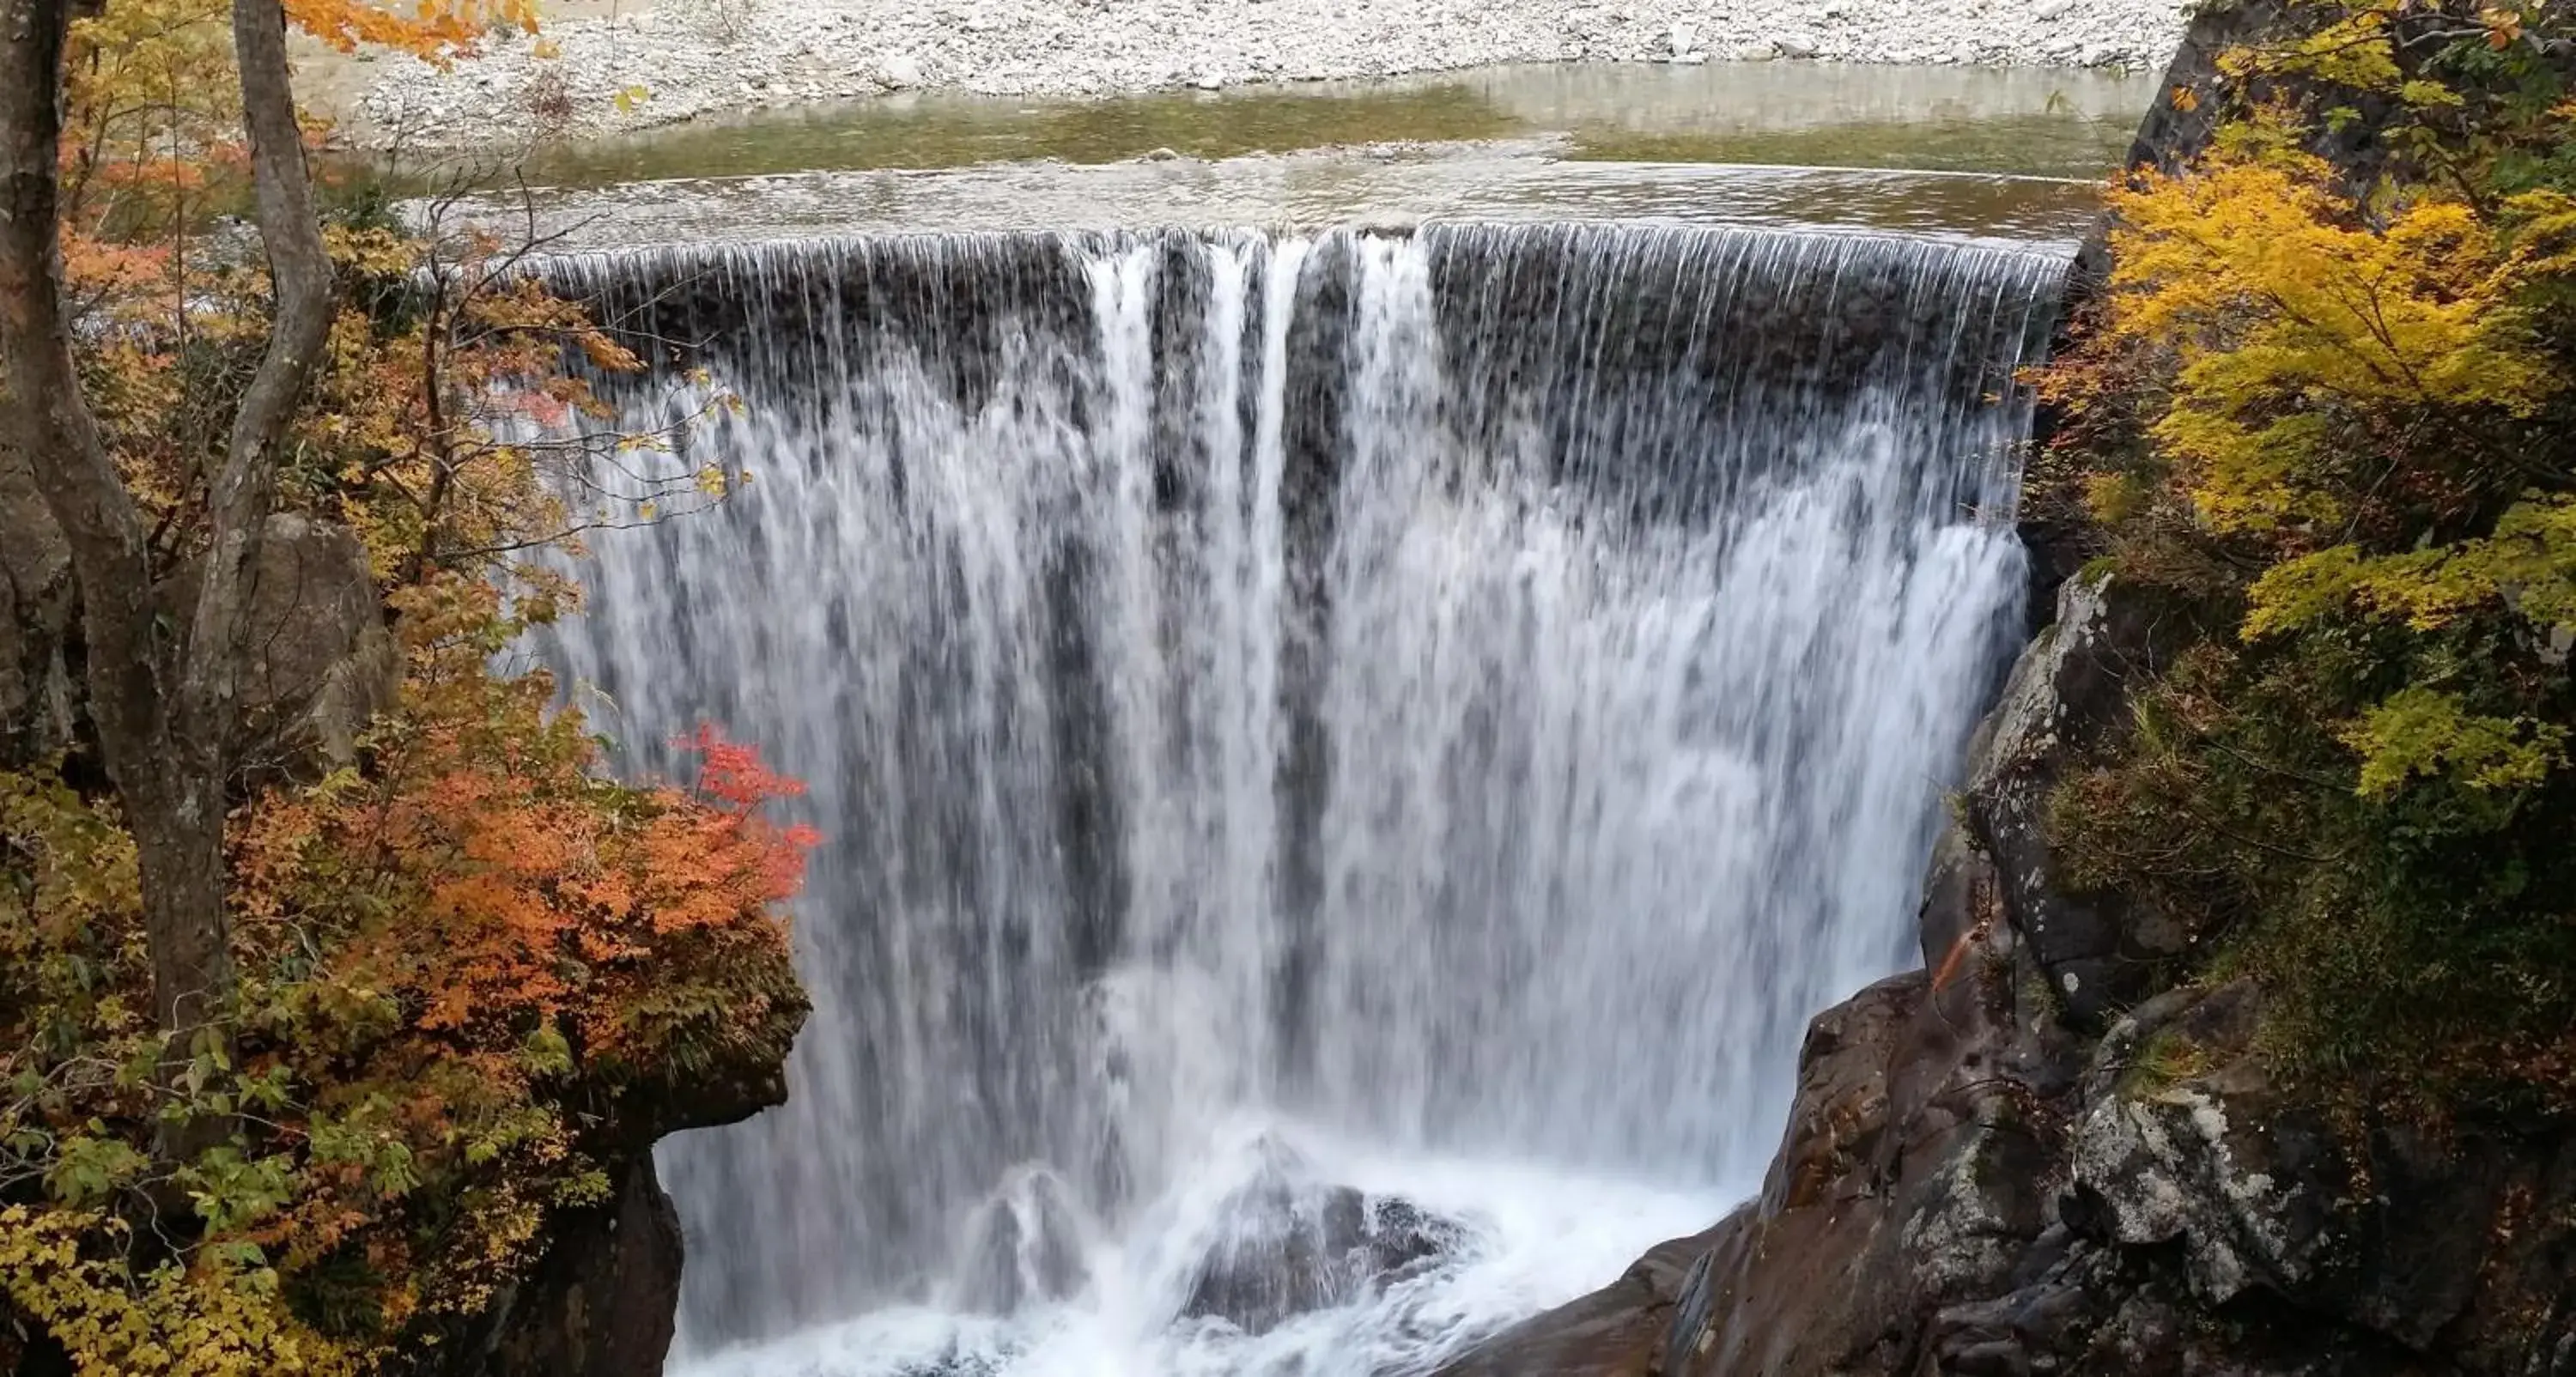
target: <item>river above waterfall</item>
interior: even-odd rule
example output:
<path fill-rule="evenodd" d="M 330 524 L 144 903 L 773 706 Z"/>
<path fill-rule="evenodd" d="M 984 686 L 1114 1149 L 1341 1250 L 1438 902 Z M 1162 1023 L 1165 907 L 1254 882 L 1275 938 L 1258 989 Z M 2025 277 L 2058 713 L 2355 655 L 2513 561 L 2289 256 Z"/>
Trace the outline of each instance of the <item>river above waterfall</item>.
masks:
<path fill-rule="evenodd" d="M 1560 140 L 1566 156 L 1591 161 L 1723 163 L 1919 170 L 2095 179 L 2125 153 L 2154 82 L 2118 71 L 1765 62 L 1517 66 L 1372 81 L 1340 81 L 1081 99 L 1033 99 L 934 93 L 785 107 L 543 148 L 528 162 L 528 179 L 542 185 L 601 185 L 652 180 L 822 172 L 940 169 L 1042 160 L 1098 165 L 1162 152 L 1201 160 L 1371 145 Z"/>
<path fill-rule="evenodd" d="M 929 95 L 786 109 L 616 138 L 548 146 L 512 163 L 510 191 L 467 196 L 462 214 L 584 247 L 885 232 L 1414 223 L 1423 220 L 1649 220 L 1709 224 L 1812 224 L 2031 240 L 2078 238 L 2099 207 L 2094 183 L 2120 157 L 2152 83 L 2104 72 L 1769 63 L 1508 68 L 1410 79 L 1072 101 Z M 412 174 L 475 184 L 504 160 L 497 152 Z"/>

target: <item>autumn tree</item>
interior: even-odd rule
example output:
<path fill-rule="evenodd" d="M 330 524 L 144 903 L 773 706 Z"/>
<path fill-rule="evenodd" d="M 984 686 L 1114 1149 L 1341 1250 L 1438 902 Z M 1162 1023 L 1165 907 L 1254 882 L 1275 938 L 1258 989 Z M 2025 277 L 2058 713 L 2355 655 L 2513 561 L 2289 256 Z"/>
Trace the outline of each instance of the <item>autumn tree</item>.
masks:
<path fill-rule="evenodd" d="M 157 566 L 145 515 L 129 492 L 82 392 L 64 281 L 65 167 L 85 179 L 96 171 L 114 103 L 180 101 L 178 90 L 131 89 L 93 94 L 88 127 L 67 127 L 67 91 L 138 47 L 166 54 L 201 17 L 187 4 L 124 6 L 110 16 L 79 0 L 6 0 L 0 14 L 0 357 L 0 439 L 26 464 L 71 549 L 80 596 L 90 715 L 101 755 L 137 840 L 154 971 L 154 1008 L 174 1063 L 221 1044 L 219 1011 L 234 988 L 226 929 L 222 840 L 245 661 L 250 580 L 276 498 L 281 444 L 311 382 L 334 323 L 334 283 L 292 89 L 287 43 L 289 19 L 340 47 L 379 42 L 431 58 L 467 46 L 491 23 L 533 24 L 529 0 L 440 0 L 405 15 L 352 0 L 238 0 L 230 7 L 230 62 L 237 74 L 239 127 L 271 289 L 264 357 L 233 400 L 227 441 L 182 482 L 202 504 L 202 538 L 192 550 L 194 600 L 175 610 L 162 605 L 171 569 Z M 221 138 L 221 130 L 170 129 L 171 141 Z M 149 33 L 80 31 L 124 20 Z"/>
<path fill-rule="evenodd" d="M 2134 722 L 2056 799 L 2051 826 L 2080 883 L 2133 895 L 2199 935 L 2223 971 L 2257 976 L 2273 994 L 2274 1050 L 2312 1081 L 2437 1113 L 2561 1114 L 2576 1109 L 2576 760 L 2576 387 L 2576 19 L 2562 3 L 2429 4 L 2411 0 L 2300 0 L 2273 36 L 2223 57 L 2217 138 L 2189 168 L 2135 174 L 2113 189 L 2112 275 L 2083 323 L 2081 345 L 2040 380 L 2067 422 L 2034 467 L 2033 501 L 2076 510 L 2098 539 L 2097 569 L 2155 608 L 2172 655 L 2133 685 Z"/>
<path fill-rule="evenodd" d="M 222 833 L 246 637 L 247 578 L 257 562 L 276 487 L 277 446 L 313 372 L 332 318 L 332 270 L 322 239 L 291 91 L 284 12 L 274 0 L 238 0 L 232 24 L 246 137 L 275 304 L 266 356 L 241 397 L 224 453 L 204 476 L 209 533 L 194 605 L 164 621 L 142 521 L 84 403 L 63 296 L 59 173 L 63 128 L 63 66 L 75 17 L 70 0 L 7 0 L 0 11 L 0 281 L 0 345 L 6 364 L 0 433 L 28 466 L 71 548 L 81 599 L 90 709 L 103 758 L 138 842 L 157 1018 L 179 1059 L 234 989 L 224 908 Z"/>
<path fill-rule="evenodd" d="M 87 713 L 63 755 L 0 758 L 0 1364 L 14 1334 L 42 1333 L 84 1374 L 361 1373 L 421 1362 L 468 1337 L 543 1253 L 554 1213 L 595 1205 L 701 1078 L 766 1086 L 804 1012 L 777 906 L 796 886 L 811 835 L 768 816 L 798 789 L 711 728 L 675 744 L 692 769 L 676 782 L 610 780 L 589 727 L 543 672 L 502 673 L 498 652 L 579 597 L 559 559 L 589 524 L 659 519 L 719 500 L 739 478 L 662 462 L 677 435 L 623 431 L 589 379 L 638 370 L 635 356 L 522 270 L 527 246 L 468 231 L 433 236 L 314 175 L 286 79 L 289 24 L 338 44 L 388 43 L 435 60 L 531 14 L 523 0 L 387 8 L 341 0 L 1 0 L 0 463 L 33 475 L 73 557 Z M 369 624 L 399 646 L 401 693 L 341 754 L 282 767 L 239 746 L 263 654 L 245 595 L 265 538 L 291 518 L 362 548 Z M 678 429 L 730 405 L 692 377 Z M 226 241 L 225 216 L 254 214 L 259 244 Z"/>

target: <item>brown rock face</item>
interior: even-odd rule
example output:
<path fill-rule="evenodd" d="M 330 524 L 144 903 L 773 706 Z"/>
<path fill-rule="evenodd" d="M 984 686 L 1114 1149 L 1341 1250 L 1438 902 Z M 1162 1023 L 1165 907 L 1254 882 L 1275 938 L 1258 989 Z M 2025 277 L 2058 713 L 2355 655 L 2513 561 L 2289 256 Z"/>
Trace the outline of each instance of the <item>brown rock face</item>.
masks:
<path fill-rule="evenodd" d="M 2057 1103 L 2073 1080 L 2072 1042 L 2034 999 L 2007 929 L 1982 936 L 1936 991 L 1932 974 L 1919 972 L 1884 982 L 1814 1020 L 1805 1044 L 1792 1121 L 1761 1196 L 1732 1219 L 1709 1256 L 1706 1305 L 1670 1335 L 1662 1372 L 1829 1374 L 1908 1371 L 1920 1316 L 2008 1284 L 2052 1223 L 2049 1163 L 2063 1133 Z M 1971 872 L 1961 894 L 1983 893 L 1988 883 L 1971 857 L 1955 863 Z"/>
<path fill-rule="evenodd" d="M 618 1195 L 602 1206 L 559 1214 L 553 1223 L 546 1257 L 503 1307 L 489 1348 L 479 1364 L 466 1368 L 493 1377 L 650 1377 L 661 1372 L 675 1331 L 683 1248 L 677 1211 L 657 1180 L 648 1155 L 628 1164 Z"/>
<path fill-rule="evenodd" d="M 2273 1082 L 2253 1046 L 2259 996 L 2250 985 L 2163 987 L 2141 970 L 2100 975 L 2111 991 L 2081 1006 L 2074 996 L 2110 962 L 2139 966 L 2135 911 L 2071 905 L 2053 888 L 2033 798 L 2119 705 L 2118 662 L 2135 651 L 2118 588 L 2068 586 L 2058 629 L 2030 649 L 1980 740 L 1962 824 L 1939 848 L 1920 921 L 1928 969 L 1884 981 L 1813 1020 L 1789 1126 L 1760 1196 L 1706 1234 L 1664 1246 L 1610 1288 L 1501 1335 L 1451 1370 L 1454 1374 L 1626 1374 L 1632 1377 L 2146 1377 L 2399 1377 L 2400 1373 L 2576 1377 L 2576 1138 L 2433 1137 L 2413 1128 L 2336 1122 Z"/>
<path fill-rule="evenodd" d="M 268 518 L 258 565 L 252 575 L 249 614 L 250 650 L 239 687 L 242 727 L 236 746 L 236 769 L 252 779 L 305 773 L 314 767 L 347 764 L 355 758 L 356 739 L 374 715 L 392 705 L 400 687 L 401 653 L 388 627 L 363 545 L 349 529 L 292 513 Z M 174 606 L 186 606 L 194 598 L 195 569 L 183 567 L 167 586 Z"/>
<path fill-rule="evenodd" d="M 1706 1233 L 1658 1245 L 1607 1288 L 1503 1331 L 1441 1371 L 1443 1377 L 1640 1377 L 1657 1369 L 1676 1317 L 1706 1271 L 1699 1263 L 1730 1234 L 1735 1216 Z"/>

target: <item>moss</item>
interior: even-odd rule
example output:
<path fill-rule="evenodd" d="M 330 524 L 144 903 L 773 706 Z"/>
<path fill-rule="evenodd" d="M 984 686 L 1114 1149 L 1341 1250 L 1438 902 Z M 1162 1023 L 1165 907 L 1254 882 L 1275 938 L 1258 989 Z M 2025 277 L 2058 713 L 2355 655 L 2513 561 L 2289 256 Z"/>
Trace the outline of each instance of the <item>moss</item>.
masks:
<path fill-rule="evenodd" d="M 2210 1050 L 2177 1030 L 2165 1029 L 2152 1034 L 2136 1051 L 2119 1078 L 2117 1093 L 2124 1098 L 2143 1099 L 2154 1097 L 2174 1087 L 2208 1073 L 2215 1066 Z"/>

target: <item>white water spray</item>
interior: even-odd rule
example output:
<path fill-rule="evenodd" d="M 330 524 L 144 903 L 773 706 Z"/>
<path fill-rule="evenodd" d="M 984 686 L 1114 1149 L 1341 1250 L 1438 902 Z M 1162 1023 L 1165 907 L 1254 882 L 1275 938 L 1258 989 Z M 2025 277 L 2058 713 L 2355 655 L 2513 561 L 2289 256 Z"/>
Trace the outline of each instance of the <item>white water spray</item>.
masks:
<path fill-rule="evenodd" d="M 661 1158 L 690 1236 L 682 1343 L 710 1373 L 1421 1373 L 1502 1324 L 1605 1283 L 1651 1242 L 1704 1228 L 1758 1176 L 1776 1140 L 1804 1019 L 1901 962 L 1939 801 L 2018 608 L 2011 449 L 2027 422 L 2010 371 L 2043 342 L 2062 259 L 1934 241 L 1732 230 L 1435 226 L 1412 236 L 934 236 L 565 260 L 556 273 L 632 328 L 682 342 L 751 404 L 714 442 L 758 481 L 720 513 L 598 540 L 589 616 L 562 631 L 559 658 L 621 708 L 620 737 L 646 743 L 714 717 L 808 779 L 826 842 L 797 922 L 815 1012 L 791 1065 L 791 1104 L 740 1127 L 672 1141 Z M 1190 1312 L 1236 1215 L 1286 1159 L 1323 1210 L 1341 1185 L 1439 1222 L 1439 1247 L 1260 1333 Z"/>

